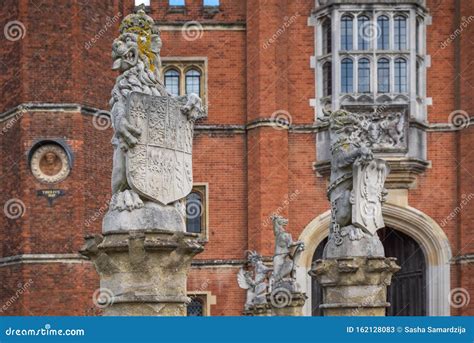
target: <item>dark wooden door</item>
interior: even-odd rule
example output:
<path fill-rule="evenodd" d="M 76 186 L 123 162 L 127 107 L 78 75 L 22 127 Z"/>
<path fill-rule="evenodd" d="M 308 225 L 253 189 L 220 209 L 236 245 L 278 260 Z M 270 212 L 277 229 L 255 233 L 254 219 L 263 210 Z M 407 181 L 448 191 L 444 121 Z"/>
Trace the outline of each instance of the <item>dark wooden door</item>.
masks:
<path fill-rule="evenodd" d="M 401 266 L 401 270 L 393 276 L 391 285 L 388 290 L 388 301 L 392 304 L 387 310 L 387 316 L 421 316 L 426 315 L 426 270 L 425 257 L 418 243 L 409 236 L 390 228 L 385 228 L 378 231 L 379 236 L 383 244 L 385 251 L 386 257 L 397 257 L 397 264 Z M 312 316 L 321 316 L 323 312 L 318 308 L 322 301 L 322 291 L 320 286 L 314 278 L 312 280 Z M 313 261 L 322 258 L 323 252 L 327 239 L 325 239 L 317 248 L 313 256 Z"/>
<path fill-rule="evenodd" d="M 407 235 L 390 228 L 386 228 L 379 231 L 379 236 L 384 246 L 386 257 L 397 257 L 397 264 L 402 268 L 392 278 L 392 283 L 388 290 L 388 301 L 391 305 L 386 312 L 387 316 L 422 316 L 426 315 L 426 266 L 424 253 L 417 242 Z"/>

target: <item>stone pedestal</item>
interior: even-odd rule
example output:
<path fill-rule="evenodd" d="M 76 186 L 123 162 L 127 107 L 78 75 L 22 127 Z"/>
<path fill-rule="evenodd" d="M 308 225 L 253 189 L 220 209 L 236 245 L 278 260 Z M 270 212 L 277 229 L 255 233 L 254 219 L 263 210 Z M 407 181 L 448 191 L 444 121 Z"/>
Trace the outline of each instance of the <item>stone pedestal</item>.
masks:
<path fill-rule="evenodd" d="M 96 305 L 103 308 L 105 316 L 186 316 L 186 305 L 189 301 L 186 292 L 187 273 L 190 267 L 192 258 L 203 250 L 203 241 L 199 240 L 196 234 L 158 230 L 148 231 L 116 232 L 107 232 L 102 236 L 86 237 L 86 243 L 81 252 L 92 260 L 100 276 L 100 291 L 93 296 Z"/>
<path fill-rule="evenodd" d="M 272 316 L 272 313 L 271 308 L 269 304 L 260 304 L 258 305 L 254 305 L 243 311 L 243 315 L 246 316 Z"/>
<path fill-rule="evenodd" d="M 271 306 L 272 316 L 303 316 L 303 307 L 307 298 L 305 294 L 300 292 L 294 292 L 292 293 L 287 293 L 278 295 L 273 293 L 268 296 Z"/>
<path fill-rule="evenodd" d="M 319 260 L 314 263 L 310 272 L 310 275 L 317 278 L 323 289 L 323 303 L 321 307 L 325 316 L 385 316 L 385 308 L 391 305 L 387 301 L 387 287 L 391 282 L 392 275 L 401 268 L 396 264 L 396 258 L 374 257 L 347 257 L 345 258 Z"/>

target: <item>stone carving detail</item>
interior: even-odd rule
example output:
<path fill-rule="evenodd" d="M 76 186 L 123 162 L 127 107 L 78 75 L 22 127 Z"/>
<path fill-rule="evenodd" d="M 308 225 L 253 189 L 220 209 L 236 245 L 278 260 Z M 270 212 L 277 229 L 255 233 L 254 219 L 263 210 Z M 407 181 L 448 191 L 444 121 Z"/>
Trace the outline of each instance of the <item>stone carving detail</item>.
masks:
<path fill-rule="evenodd" d="M 293 241 L 291 234 L 286 231 L 285 228 L 288 224 L 288 220 L 278 215 L 274 215 L 271 217 L 273 224 L 273 228 L 275 239 L 275 250 L 273 258 L 272 288 L 273 292 L 281 288 L 287 289 L 291 293 L 299 291 L 296 281 L 296 273 L 297 261 L 301 253 L 304 249 L 304 243 L 300 241 Z"/>
<path fill-rule="evenodd" d="M 358 119 L 360 123 L 353 134 L 354 137 L 357 137 L 374 151 L 407 151 L 407 130 L 405 110 L 401 108 L 386 108 L 380 107 L 372 113 L 367 111 L 361 112 L 350 112 Z"/>
<path fill-rule="evenodd" d="M 126 118 L 128 122 L 142 132 L 135 146 L 127 151 L 127 179 L 131 188 L 140 195 L 150 199 L 155 199 L 165 204 L 175 201 L 184 197 L 192 190 L 192 144 L 194 125 L 194 118 L 190 118 L 181 112 L 181 108 L 187 103 L 187 97 L 181 97 L 155 96 L 134 92 L 130 94 Z"/>
<path fill-rule="evenodd" d="M 249 251 L 247 255 L 247 261 L 246 265 L 240 269 L 237 275 L 237 280 L 240 287 L 247 290 L 247 293 L 245 307 L 245 311 L 253 307 L 267 304 L 266 296 L 268 289 L 268 276 L 272 269 L 264 265 L 261 256 L 256 252 Z"/>
<path fill-rule="evenodd" d="M 385 226 L 382 215 L 382 204 L 385 200 L 385 196 L 384 183 L 389 171 L 387 164 L 383 160 L 375 159 L 366 164 L 354 163 L 354 182 L 352 198 L 352 216 L 353 224 L 371 235 L 375 235 L 376 231 Z"/>
<path fill-rule="evenodd" d="M 328 187 L 328 197 L 331 204 L 331 220 L 329 241 L 325 252 L 326 256 L 331 254 L 353 256 L 368 254 L 375 256 L 383 256 L 383 248 L 375 233 L 377 229 L 384 226 L 381 210 L 381 206 L 387 192 L 384 188 L 384 183 L 389 171 L 387 163 L 383 160 L 373 158 L 372 144 L 368 136 L 360 134 L 373 124 L 368 119 L 343 110 L 339 110 L 330 113 L 329 119 L 331 146 L 331 170 L 330 183 Z M 350 246 L 344 246 L 340 249 L 336 248 L 342 245 L 347 237 L 350 241 L 360 241 L 365 237 L 363 244 L 359 246 L 351 246 L 352 251 L 344 250 Z"/>
<path fill-rule="evenodd" d="M 30 164 L 32 173 L 40 182 L 47 183 L 56 183 L 62 181 L 69 175 L 70 169 L 69 161 L 66 153 L 63 148 L 55 144 L 47 144 L 41 146 L 33 152 Z"/>
<path fill-rule="evenodd" d="M 112 51 L 113 69 L 121 72 L 116 81 L 110 102 L 114 135 L 112 142 L 114 149 L 112 180 L 113 201 L 111 203 L 111 210 L 122 211 L 126 210 L 131 211 L 144 207 L 144 201 L 148 200 L 166 205 L 185 197 L 191 189 L 192 181 L 192 138 L 194 121 L 206 115 L 201 108 L 201 101 L 197 95 L 192 94 L 187 97 L 172 97 L 166 90 L 161 80 L 161 68 L 160 52 L 162 44 L 159 30 L 152 19 L 141 9 L 135 14 L 131 14 L 124 18 L 120 27 L 120 36 L 114 41 Z"/>

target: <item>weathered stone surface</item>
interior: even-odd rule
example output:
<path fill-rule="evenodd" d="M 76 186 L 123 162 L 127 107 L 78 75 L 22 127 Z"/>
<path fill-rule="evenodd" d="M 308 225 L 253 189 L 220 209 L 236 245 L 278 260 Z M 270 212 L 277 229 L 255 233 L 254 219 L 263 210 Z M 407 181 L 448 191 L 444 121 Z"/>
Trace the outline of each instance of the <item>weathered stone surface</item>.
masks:
<path fill-rule="evenodd" d="M 355 257 L 351 258 L 346 258 L 319 260 L 314 263 L 310 272 L 310 275 L 317 278 L 323 289 L 324 302 L 321 306 L 326 316 L 384 316 L 386 307 L 391 306 L 386 301 L 386 291 L 391 282 L 392 275 L 400 269 L 397 265 L 394 258 Z"/>
<path fill-rule="evenodd" d="M 369 129 L 375 124 L 367 118 L 342 110 L 329 113 L 329 120 L 331 147 L 331 175 L 327 193 L 331 206 L 331 213 L 332 217 L 330 226 L 329 243 L 330 248 L 328 252 L 338 253 L 339 255 L 329 254 L 335 257 L 350 256 L 383 256 L 383 250 L 380 250 L 375 241 L 377 239 L 376 230 L 384 226 L 381 207 L 387 193 L 383 186 L 390 168 L 385 161 L 380 159 L 375 159 L 372 151 L 374 143 L 370 139 L 371 135 Z"/>
<path fill-rule="evenodd" d="M 186 294 L 186 284 L 187 274 L 193 257 L 202 251 L 204 242 L 198 239 L 197 235 L 188 233 L 173 233 L 161 230 L 153 231 L 140 231 L 128 233 L 106 233 L 102 236 L 87 237 L 82 253 L 91 258 L 100 276 L 100 286 L 103 292 L 109 295 L 109 300 L 104 309 L 104 315 L 109 316 L 186 316 L 186 304 L 189 300 Z"/>
<path fill-rule="evenodd" d="M 129 124 L 138 129 L 141 133 L 135 146 L 129 150 L 126 157 L 127 173 L 127 179 L 131 188 L 141 196 L 157 201 L 163 204 L 168 204 L 185 197 L 192 189 L 193 184 L 192 169 L 192 154 L 194 122 L 197 117 L 193 116 L 194 112 L 188 113 L 182 110 L 188 101 L 188 97 L 155 96 L 133 91 L 129 96 L 125 117 Z"/>
<path fill-rule="evenodd" d="M 272 269 L 264 265 L 262 258 L 258 253 L 250 251 L 247 254 L 247 263 L 239 271 L 237 275 L 237 280 L 240 288 L 247 290 L 245 307 L 245 311 L 249 310 L 251 313 L 257 311 L 258 313 L 263 305 L 264 308 L 267 304 L 267 300 L 266 297 L 268 289 L 268 278 Z"/>
<path fill-rule="evenodd" d="M 288 224 L 288 219 L 275 215 L 272 218 L 275 241 L 275 247 L 273 259 L 272 288 L 276 288 L 283 287 L 287 289 L 291 292 L 295 292 L 299 289 L 296 283 L 296 272 L 297 262 L 301 253 L 304 249 L 304 245 L 303 242 L 297 241 L 293 241 L 291 234 L 287 232 L 285 228 Z"/>
<path fill-rule="evenodd" d="M 366 256 L 369 257 L 385 257 L 383 245 L 377 235 L 372 236 L 370 235 L 365 235 L 359 240 L 347 240 L 343 245 L 339 244 L 340 245 L 336 244 L 334 238 L 331 237 L 328 241 L 324 249 L 323 257 L 328 259 L 335 258 Z M 351 228 L 356 229 L 351 225 L 343 230 L 350 230 Z"/>
<path fill-rule="evenodd" d="M 137 13 L 126 16 L 120 26 L 120 36 L 114 41 L 112 50 L 113 68 L 121 72 L 112 91 L 111 114 L 114 131 L 114 154 L 112 176 L 112 197 L 108 212 L 104 217 L 102 231 L 104 236 L 87 238 L 82 253 L 91 258 L 100 276 L 100 287 L 98 299 L 105 299 L 104 316 L 186 316 L 186 304 L 189 300 L 186 294 L 187 273 L 193 257 L 203 250 L 203 243 L 196 234 L 186 233 L 185 213 L 182 201 L 192 190 L 192 150 L 194 121 L 204 115 L 199 97 L 194 94 L 184 97 L 172 97 L 161 82 L 160 59 L 161 40 L 159 30 L 152 19 L 141 8 Z"/>
<path fill-rule="evenodd" d="M 272 316 L 303 316 L 303 307 L 307 298 L 306 294 L 299 292 L 281 292 L 279 294 L 275 291 L 268 295 L 271 306 Z"/>
<path fill-rule="evenodd" d="M 180 232 L 184 232 L 186 228 L 185 220 L 182 209 L 179 203 L 175 205 L 161 205 L 160 203 L 148 202 L 144 202 L 144 206 L 130 212 L 126 211 L 111 210 L 104 216 L 102 229 L 103 233 L 122 231 L 151 230 L 166 230 Z"/>
<path fill-rule="evenodd" d="M 242 314 L 246 316 L 272 316 L 271 306 L 267 303 L 264 304 L 252 305 L 245 309 Z"/>
<path fill-rule="evenodd" d="M 359 315 L 385 315 L 387 286 L 390 285 L 392 274 L 399 269 L 394 259 L 384 257 L 384 250 L 376 231 L 384 226 L 382 214 L 382 205 L 388 193 L 383 186 L 390 169 L 384 160 L 374 158 L 373 149 L 380 147 L 381 143 L 399 144 L 404 141 L 403 119 L 401 114 L 379 119 L 376 114 L 372 116 L 361 116 L 342 110 L 329 112 L 329 123 L 331 146 L 331 172 L 328 196 L 331 203 L 331 221 L 329 231 L 329 239 L 323 253 L 324 260 L 317 260 L 309 274 L 317 278 L 323 289 L 323 303 L 321 307 L 326 315 L 354 316 Z"/>
<path fill-rule="evenodd" d="M 201 106 L 201 99 L 195 93 L 185 97 L 173 97 L 166 90 L 162 81 L 160 52 L 162 45 L 160 32 L 153 19 L 141 9 L 137 12 L 124 18 L 120 26 L 120 35 L 114 42 L 112 47 L 113 69 L 121 71 L 112 90 L 111 107 L 111 115 L 114 131 L 112 142 L 114 150 L 112 177 L 112 187 L 113 199 L 110 210 L 123 211 L 131 211 L 141 209 L 145 200 L 169 204 L 184 198 L 192 189 L 192 152 L 194 121 L 206 115 Z"/>

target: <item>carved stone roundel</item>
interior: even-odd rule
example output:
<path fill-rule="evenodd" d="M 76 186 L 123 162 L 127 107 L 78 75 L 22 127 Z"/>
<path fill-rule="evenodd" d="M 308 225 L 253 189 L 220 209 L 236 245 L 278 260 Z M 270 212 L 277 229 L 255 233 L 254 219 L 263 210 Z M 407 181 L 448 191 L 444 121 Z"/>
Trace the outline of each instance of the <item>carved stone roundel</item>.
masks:
<path fill-rule="evenodd" d="M 31 160 L 31 170 L 33 174 L 40 182 L 47 183 L 56 183 L 62 181 L 69 175 L 70 169 L 69 161 L 66 153 L 62 147 L 54 144 L 47 144 L 39 147 L 33 154 Z"/>

